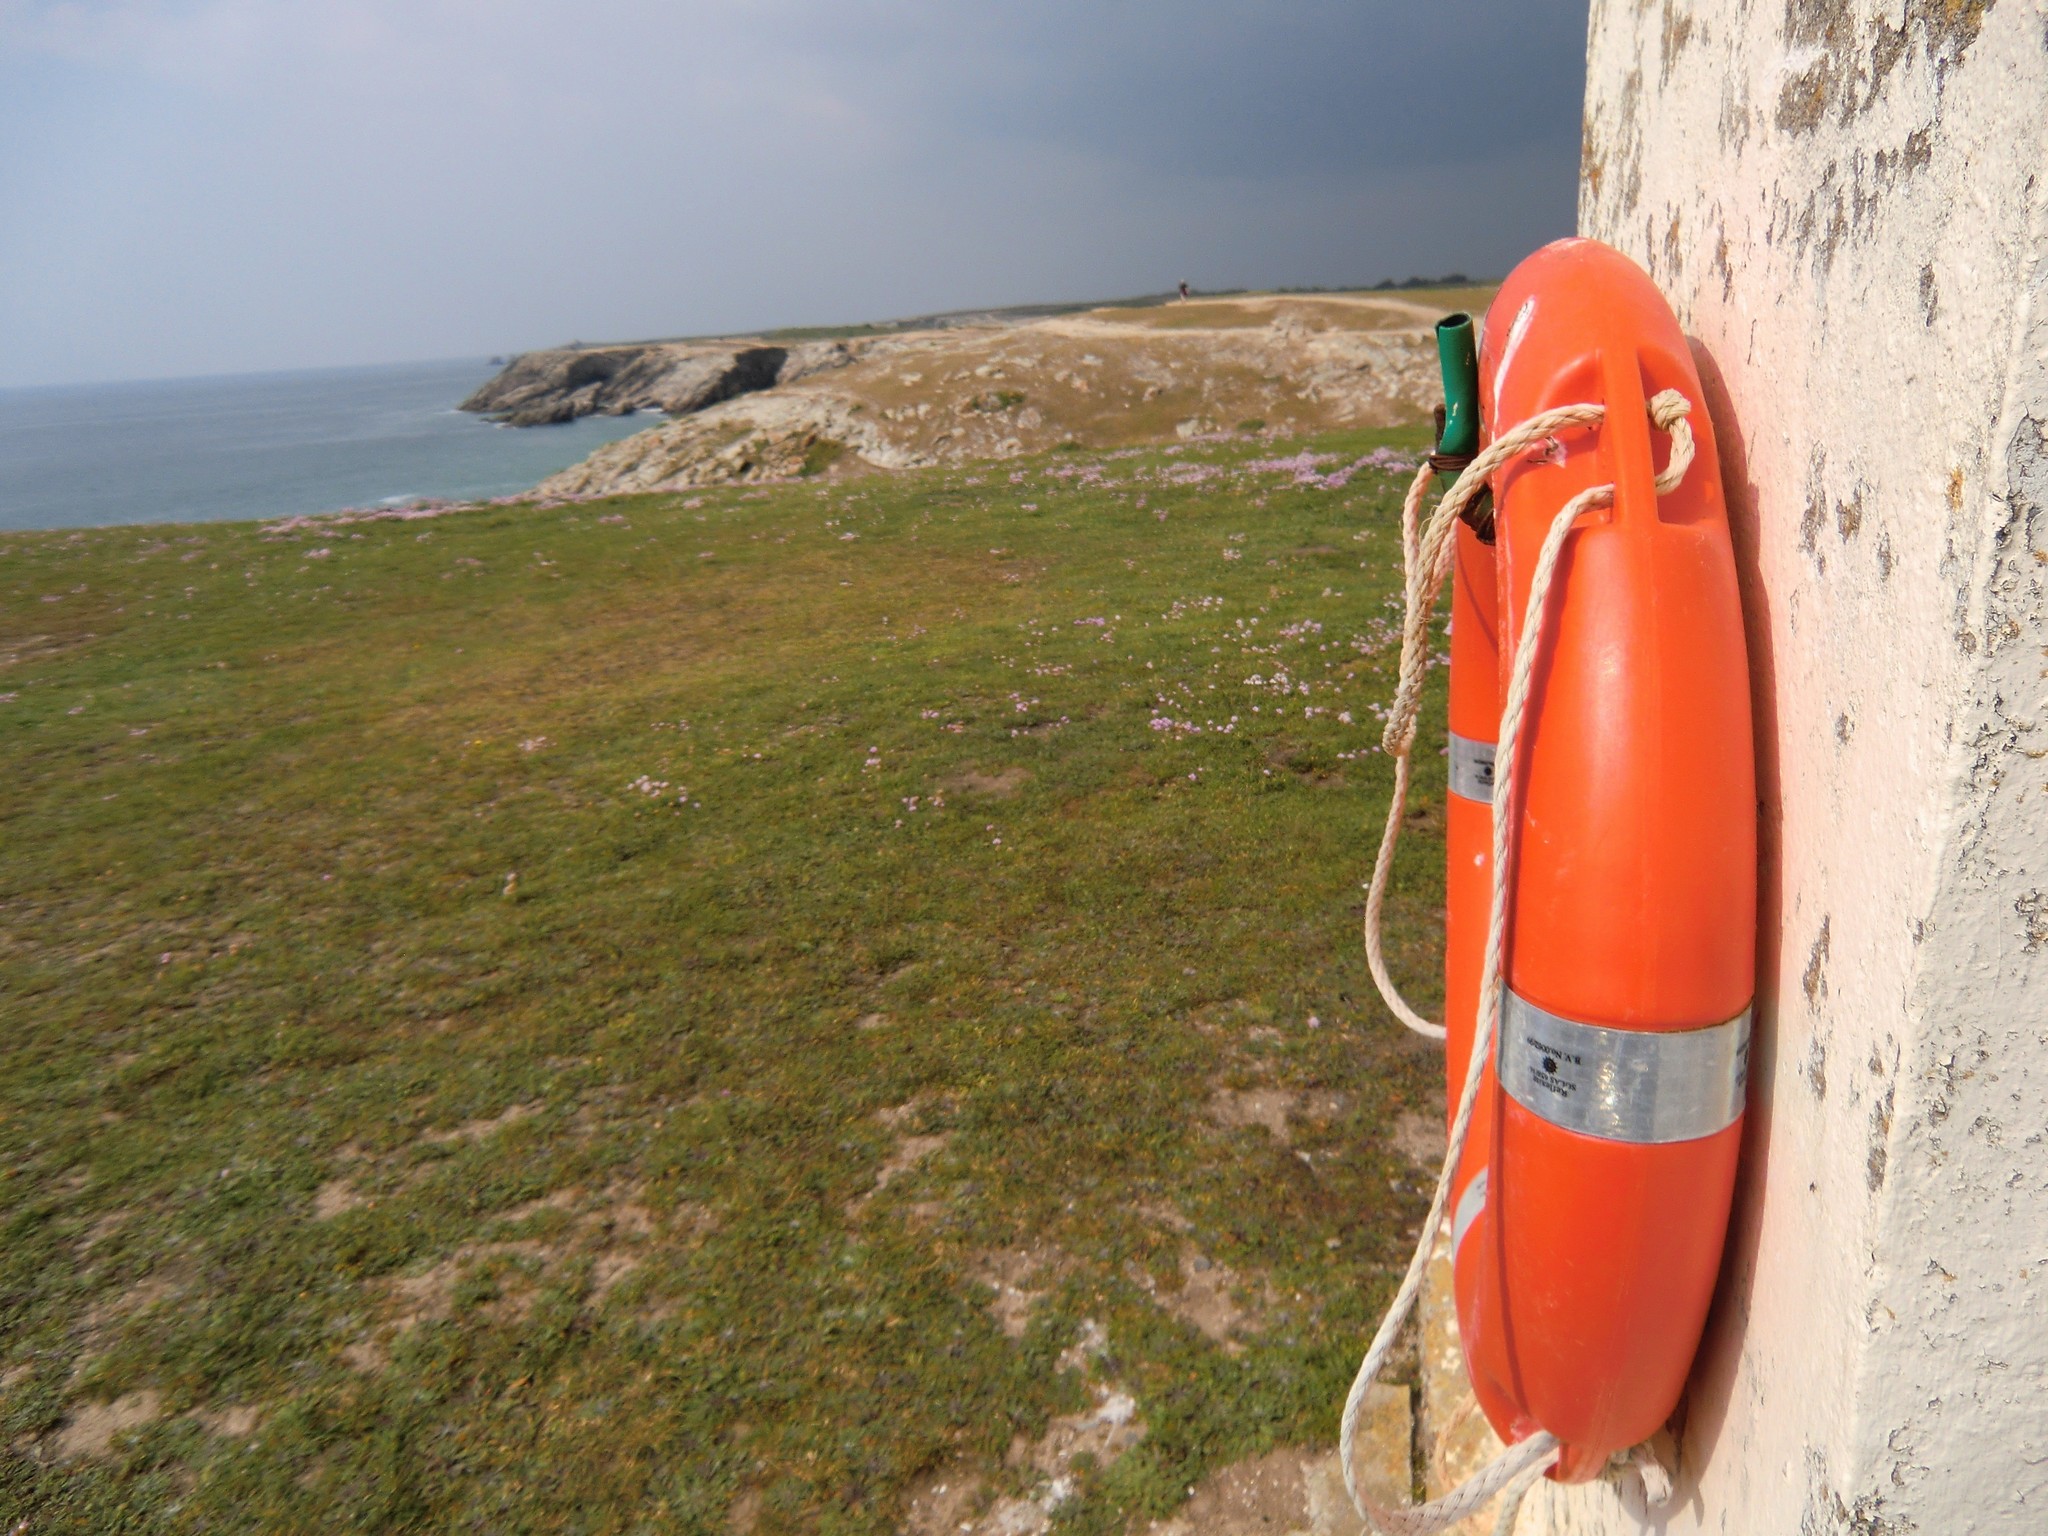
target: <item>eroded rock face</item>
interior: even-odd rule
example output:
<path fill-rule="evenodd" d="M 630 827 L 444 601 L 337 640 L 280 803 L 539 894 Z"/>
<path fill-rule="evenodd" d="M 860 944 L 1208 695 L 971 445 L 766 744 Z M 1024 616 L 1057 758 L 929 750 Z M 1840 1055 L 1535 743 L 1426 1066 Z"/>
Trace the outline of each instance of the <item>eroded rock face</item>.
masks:
<path fill-rule="evenodd" d="M 555 350 L 523 354 L 463 403 L 461 409 L 492 416 L 514 426 L 547 425 L 595 414 L 625 414 L 640 410 L 658 410 L 675 417 L 690 414 L 734 397 L 774 387 L 789 374 L 802 377 L 851 362 L 851 353 L 842 343 L 812 344 L 793 349 L 778 346 L 722 343 L 712 346 L 666 343 L 603 348 Z"/>

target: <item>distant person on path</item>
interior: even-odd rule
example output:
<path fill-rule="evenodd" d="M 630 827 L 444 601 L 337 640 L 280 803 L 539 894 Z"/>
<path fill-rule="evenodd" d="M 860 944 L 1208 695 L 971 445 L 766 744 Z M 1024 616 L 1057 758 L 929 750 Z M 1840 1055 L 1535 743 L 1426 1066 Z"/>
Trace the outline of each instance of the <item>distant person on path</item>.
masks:
<path fill-rule="evenodd" d="M 1190 290 L 1189 283 L 1185 280 L 1180 280 L 1178 293 L 1179 301 L 1185 303 L 1190 299 Z"/>

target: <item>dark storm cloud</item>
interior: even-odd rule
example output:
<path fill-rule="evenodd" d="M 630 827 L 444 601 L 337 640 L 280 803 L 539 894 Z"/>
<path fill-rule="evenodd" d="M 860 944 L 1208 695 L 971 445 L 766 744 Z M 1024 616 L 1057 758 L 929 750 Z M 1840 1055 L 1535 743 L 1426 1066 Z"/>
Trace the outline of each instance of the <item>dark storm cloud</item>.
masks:
<path fill-rule="evenodd" d="M 930 8 L 919 36 L 897 35 L 906 55 L 923 67 L 903 72 L 902 87 L 933 100 L 941 118 L 975 128 L 1114 154 L 1163 172 L 1282 176 L 1354 170 L 1362 160 L 1432 168 L 1495 155 L 1505 145 L 1541 144 L 1576 154 L 1586 18 L 1584 0 L 1447 4 L 1282 4 L 1219 0 L 1169 6 L 1067 2 L 1019 10 L 1006 7 Z M 836 28 L 833 35 L 858 48 L 858 38 Z"/>
<path fill-rule="evenodd" d="M 1349 283 L 1416 272 L 1493 272 L 1572 225 L 1585 22 L 1583 4 L 1058 0 L 1027 6 L 953 0 L 0 0 L 0 383 L 487 353 L 552 341 L 882 316 L 961 305 L 1156 291 L 1185 275 L 1200 285 Z"/>

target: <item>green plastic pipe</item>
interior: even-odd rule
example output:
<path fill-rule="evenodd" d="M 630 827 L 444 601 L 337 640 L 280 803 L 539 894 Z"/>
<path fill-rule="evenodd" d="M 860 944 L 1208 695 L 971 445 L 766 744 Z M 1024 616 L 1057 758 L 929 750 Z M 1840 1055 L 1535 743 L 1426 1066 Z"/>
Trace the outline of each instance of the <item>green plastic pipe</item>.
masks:
<path fill-rule="evenodd" d="M 1478 454 L 1480 443 L 1480 422 L 1475 328 L 1469 313 L 1454 313 L 1437 322 L 1436 332 L 1446 409 L 1445 423 L 1436 449 L 1440 454 L 1470 457 Z"/>

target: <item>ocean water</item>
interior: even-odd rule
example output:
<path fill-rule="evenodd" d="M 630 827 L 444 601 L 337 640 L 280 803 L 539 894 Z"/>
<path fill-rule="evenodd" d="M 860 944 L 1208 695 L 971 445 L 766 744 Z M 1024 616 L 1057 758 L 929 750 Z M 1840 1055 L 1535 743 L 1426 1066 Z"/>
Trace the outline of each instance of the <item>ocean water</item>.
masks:
<path fill-rule="evenodd" d="M 474 360 L 137 383 L 0 390 L 0 529 L 42 529 L 131 523 L 261 519 L 426 498 L 471 499 L 520 492 L 603 444 L 653 424 L 653 417 L 590 417 L 565 425 L 514 429 L 456 411 L 455 406 L 496 371 L 487 361 Z"/>

